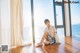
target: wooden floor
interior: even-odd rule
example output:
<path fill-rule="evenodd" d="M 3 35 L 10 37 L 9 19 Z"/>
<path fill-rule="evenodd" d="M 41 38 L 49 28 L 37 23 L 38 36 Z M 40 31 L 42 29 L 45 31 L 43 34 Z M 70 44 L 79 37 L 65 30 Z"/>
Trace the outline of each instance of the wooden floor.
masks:
<path fill-rule="evenodd" d="M 60 38 L 60 43 L 62 44 L 49 45 L 36 48 L 34 45 L 30 46 L 19 47 L 12 49 L 11 49 L 9 53 L 80 53 L 80 40 L 76 40 L 75 38 L 68 37 L 62 38 L 64 37 Z"/>

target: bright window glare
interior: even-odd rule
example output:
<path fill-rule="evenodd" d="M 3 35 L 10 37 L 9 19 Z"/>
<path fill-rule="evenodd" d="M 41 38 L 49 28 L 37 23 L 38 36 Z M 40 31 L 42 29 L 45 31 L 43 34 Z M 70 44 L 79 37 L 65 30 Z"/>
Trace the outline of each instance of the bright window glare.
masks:
<path fill-rule="evenodd" d="M 30 0 L 23 0 L 23 22 L 24 20 L 23 24 L 24 23 L 23 25 L 24 29 L 23 27 L 24 39 L 23 37 L 24 43 L 27 43 L 32 42 L 32 28 L 31 15 L 31 7 Z"/>
<path fill-rule="evenodd" d="M 57 6 L 56 4 L 56 15 L 57 13 L 56 17 L 57 25 L 63 25 L 63 15 L 62 10 L 62 6 Z"/>
<path fill-rule="evenodd" d="M 45 19 L 49 19 L 51 23 L 51 25 L 55 26 L 54 25 L 54 18 L 53 5 L 53 0 L 46 0 L 48 1 L 44 0 L 34 0 L 34 16 L 35 30 L 35 36 L 36 42 L 39 42 L 44 32 L 45 26 L 44 21 Z"/>
<path fill-rule="evenodd" d="M 75 4 L 72 3 L 70 6 L 71 8 L 71 17 L 72 21 L 71 19 L 73 25 L 76 24 L 80 24 L 80 6 L 80 0 L 69 0 L 72 1 L 78 1 L 79 3 Z"/>

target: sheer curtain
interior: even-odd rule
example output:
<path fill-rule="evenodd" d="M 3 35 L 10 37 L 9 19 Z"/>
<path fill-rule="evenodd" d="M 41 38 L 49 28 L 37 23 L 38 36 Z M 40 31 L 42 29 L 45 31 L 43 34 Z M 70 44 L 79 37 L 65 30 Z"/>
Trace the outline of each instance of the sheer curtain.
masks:
<path fill-rule="evenodd" d="M 0 48 L 1 46 L 1 13 L 0 15 Z"/>
<path fill-rule="evenodd" d="M 11 9 L 11 46 L 21 46 L 23 41 L 22 42 L 23 29 L 23 25 L 22 12 L 22 0 L 11 0 L 11 7 L 10 5 Z"/>
<path fill-rule="evenodd" d="M 1 46 L 1 0 L 0 1 L 0 48 Z"/>

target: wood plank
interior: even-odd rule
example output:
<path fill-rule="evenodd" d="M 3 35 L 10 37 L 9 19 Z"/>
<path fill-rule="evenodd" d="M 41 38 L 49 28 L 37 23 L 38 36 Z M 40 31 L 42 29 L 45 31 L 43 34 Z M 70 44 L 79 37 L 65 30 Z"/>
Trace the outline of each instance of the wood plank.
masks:
<path fill-rule="evenodd" d="M 11 49 L 10 53 L 80 53 L 80 49 L 79 51 L 80 46 L 80 42 L 70 37 L 68 37 L 60 39 L 61 44 L 50 45 L 44 46 L 37 48 L 34 46 L 33 45 L 31 46 L 19 47 Z M 77 50 L 77 48 L 78 48 L 78 49 Z"/>

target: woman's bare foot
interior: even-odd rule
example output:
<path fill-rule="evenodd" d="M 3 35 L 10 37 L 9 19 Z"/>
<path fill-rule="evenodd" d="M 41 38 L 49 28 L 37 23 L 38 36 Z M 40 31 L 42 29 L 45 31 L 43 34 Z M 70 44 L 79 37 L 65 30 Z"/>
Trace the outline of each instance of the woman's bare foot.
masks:
<path fill-rule="evenodd" d="M 45 45 L 49 45 L 50 43 L 50 41 L 45 41 L 44 43 Z"/>
<path fill-rule="evenodd" d="M 37 43 L 37 46 L 35 47 L 39 47 L 42 46 L 42 43 Z"/>

